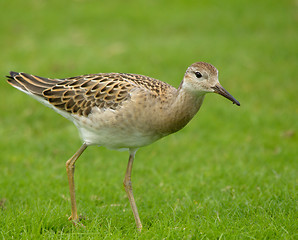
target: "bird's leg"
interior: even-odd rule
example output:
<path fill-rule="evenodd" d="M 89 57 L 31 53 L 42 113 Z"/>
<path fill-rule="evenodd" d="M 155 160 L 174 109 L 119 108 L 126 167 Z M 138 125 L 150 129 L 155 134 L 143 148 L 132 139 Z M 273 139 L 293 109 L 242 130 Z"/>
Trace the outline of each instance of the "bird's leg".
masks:
<path fill-rule="evenodd" d="M 136 224 L 138 230 L 141 231 L 142 227 L 137 208 L 133 194 L 132 187 L 131 178 L 131 174 L 133 163 L 133 162 L 135 155 L 135 151 L 131 151 L 130 154 L 128 163 L 125 176 L 123 183 L 126 192 L 129 199 L 130 203 L 132 209 Z"/>
<path fill-rule="evenodd" d="M 78 221 L 78 217 L 76 205 L 75 194 L 74 174 L 75 167 L 75 163 L 76 161 L 87 147 L 87 145 L 88 144 L 84 143 L 83 144 L 79 149 L 66 163 L 66 167 L 69 185 L 70 194 L 71 202 L 71 215 L 69 218 L 69 220 L 71 220 L 75 222 Z"/>

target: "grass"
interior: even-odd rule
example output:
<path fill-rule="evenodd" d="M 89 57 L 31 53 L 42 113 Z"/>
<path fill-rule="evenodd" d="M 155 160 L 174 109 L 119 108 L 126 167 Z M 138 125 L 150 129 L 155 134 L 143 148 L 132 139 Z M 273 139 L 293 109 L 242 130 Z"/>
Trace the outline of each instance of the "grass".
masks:
<path fill-rule="evenodd" d="M 297 238 L 297 198 L 296 189 L 297 177 L 297 67 L 298 41 L 296 12 L 298 4 L 293 1 L 197 1 L 111 1 L 103 3 L 99 1 L 5 1 L 1 1 L 0 30 L 0 73 L 3 77 L 0 86 L 1 103 L 0 156 L 0 238 L 5 239 L 291 239 Z M 188 65 L 196 61 L 207 61 L 219 68 L 221 84 L 242 104 L 239 109 L 220 96 L 208 95 L 199 113 L 185 129 L 138 151 L 133 171 L 133 183 L 136 200 L 144 227 L 141 235 L 136 231 L 133 216 L 122 185 L 128 154 L 90 146 L 78 161 L 76 171 L 77 196 L 79 213 L 83 215 L 85 228 L 71 226 L 67 219 L 70 209 L 65 162 L 80 146 L 80 141 L 75 127 L 63 118 L 7 84 L 4 77 L 10 70 L 27 72 L 47 77 L 67 77 L 85 73 L 108 72 L 130 72 L 148 75 L 178 86 Z"/>

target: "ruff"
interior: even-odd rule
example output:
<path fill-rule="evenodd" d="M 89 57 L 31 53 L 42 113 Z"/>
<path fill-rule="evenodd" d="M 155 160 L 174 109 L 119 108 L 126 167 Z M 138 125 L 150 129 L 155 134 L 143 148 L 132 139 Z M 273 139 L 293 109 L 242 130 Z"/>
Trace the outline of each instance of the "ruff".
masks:
<path fill-rule="evenodd" d="M 188 68 L 178 89 L 164 82 L 143 75 L 119 73 L 104 73 L 85 75 L 62 79 L 53 79 L 36 76 L 24 73 L 11 72 L 7 80 L 9 84 L 31 96 L 54 110 L 74 123 L 78 129 L 83 142 L 82 146 L 66 163 L 71 199 L 71 206 L 72 212 L 69 219 L 78 222 L 78 217 L 75 198 L 74 175 L 74 168 L 75 162 L 85 149 L 91 145 L 98 145 L 113 149 L 129 149 L 130 155 L 124 181 L 124 185 L 130 202 L 138 229 L 141 230 L 142 226 L 132 192 L 131 175 L 132 166 L 135 154 L 138 148 L 147 145 L 184 127 L 200 109 L 206 93 L 217 93 L 229 99 L 236 105 L 240 106 L 239 102 L 228 93 L 220 84 L 218 80 L 218 70 L 210 64 L 202 62 L 193 64 Z"/>

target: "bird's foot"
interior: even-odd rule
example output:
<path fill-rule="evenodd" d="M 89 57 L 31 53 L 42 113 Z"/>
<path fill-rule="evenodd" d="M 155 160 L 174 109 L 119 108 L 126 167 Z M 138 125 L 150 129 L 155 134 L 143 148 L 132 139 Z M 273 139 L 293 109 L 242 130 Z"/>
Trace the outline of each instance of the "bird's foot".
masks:
<path fill-rule="evenodd" d="M 141 225 L 143 224 L 139 223 L 137 225 L 137 229 L 140 234 L 142 231 L 143 226 Z"/>
<path fill-rule="evenodd" d="M 74 226 L 79 227 L 84 227 L 85 229 L 85 227 L 81 222 L 81 220 L 85 220 L 86 219 L 85 216 L 83 216 L 79 215 L 81 216 L 77 216 L 75 217 L 71 216 L 67 219 L 72 222 Z"/>

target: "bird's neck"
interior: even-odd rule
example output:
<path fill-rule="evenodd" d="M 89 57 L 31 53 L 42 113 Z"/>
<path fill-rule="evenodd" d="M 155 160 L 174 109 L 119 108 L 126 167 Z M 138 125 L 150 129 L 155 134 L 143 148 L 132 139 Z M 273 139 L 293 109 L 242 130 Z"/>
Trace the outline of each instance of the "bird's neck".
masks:
<path fill-rule="evenodd" d="M 193 95 L 195 94 L 189 92 L 182 88 L 178 88 L 176 95 L 172 100 L 172 101 L 169 105 L 168 109 L 166 113 L 168 116 L 167 122 L 167 126 L 166 130 L 168 133 L 172 133 L 177 131 L 183 128 L 194 116 L 197 113 L 201 106 L 203 102 L 205 94 L 203 93 L 199 95 Z"/>

